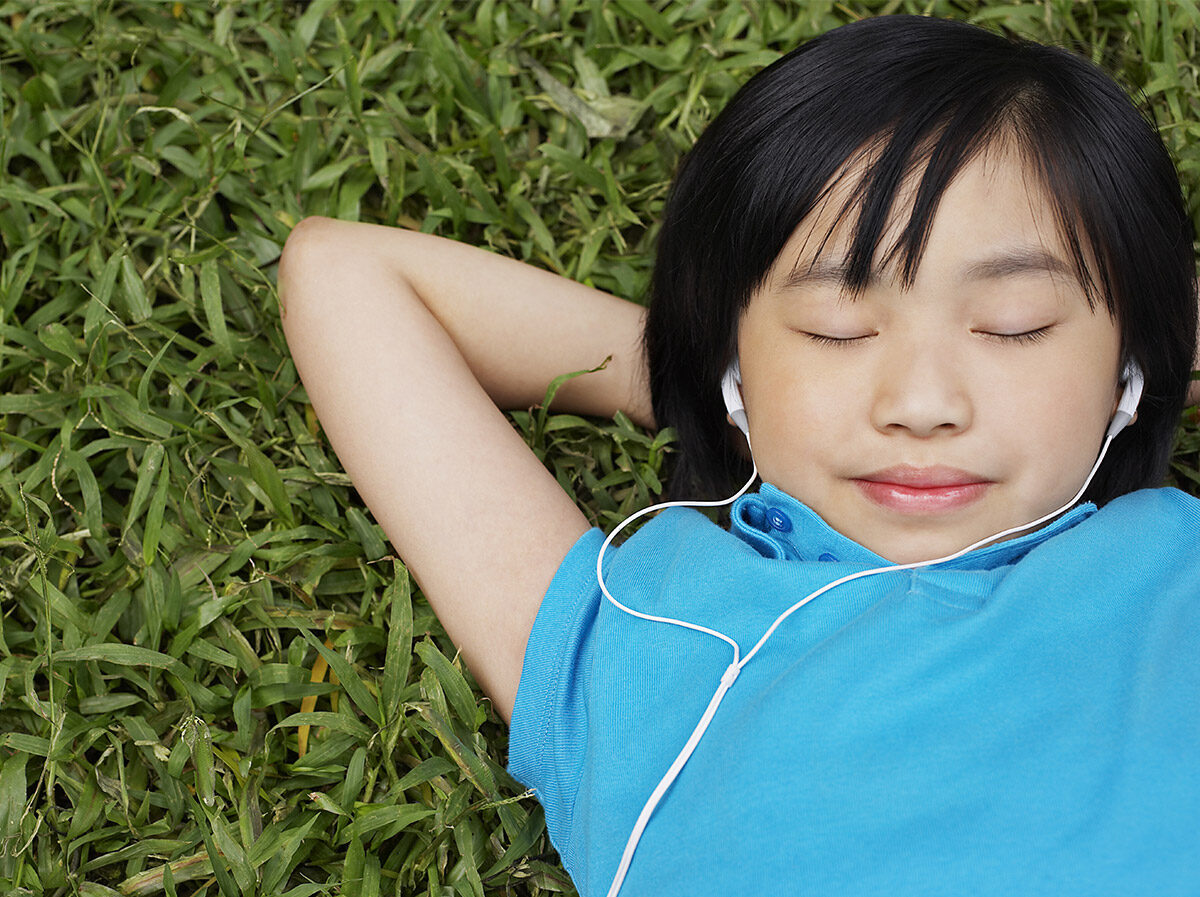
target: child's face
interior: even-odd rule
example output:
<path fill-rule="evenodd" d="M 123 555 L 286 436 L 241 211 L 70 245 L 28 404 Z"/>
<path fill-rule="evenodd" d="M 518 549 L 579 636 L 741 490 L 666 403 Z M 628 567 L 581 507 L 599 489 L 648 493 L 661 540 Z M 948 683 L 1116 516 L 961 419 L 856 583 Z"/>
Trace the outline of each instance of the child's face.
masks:
<path fill-rule="evenodd" d="M 965 167 L 943 195 L 914 284 L 903 292 L 890 268 L 854 300 L 844 294 L 838 266 L 849 239 L 846 226 L 834 226 L 814 269 L 809 268 L 846 195 L 835 189 L 829 203 L 798 228 L 741 318 L 738 349 L 754 456 L 762 477 L 808 504 L 838 531 L 895 563 L 940 557 L 995 533 L 1033 520 L 1063 505 L 1080 487 L 1097 455 L 1120 392 L 1118 384 L 1119 331 L 1102 306 L 1091 311 L 1055 225 L 1053 209 L 1012 153 L 985 153 Z M 901 196 L 899 220 L 882 242 L 889 247 L 908 214 Z"/>

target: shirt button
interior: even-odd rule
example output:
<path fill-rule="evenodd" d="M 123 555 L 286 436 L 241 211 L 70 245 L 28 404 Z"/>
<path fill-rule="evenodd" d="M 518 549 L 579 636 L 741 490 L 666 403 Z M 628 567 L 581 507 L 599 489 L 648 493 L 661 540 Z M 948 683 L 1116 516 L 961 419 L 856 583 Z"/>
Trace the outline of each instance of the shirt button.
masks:
<path fill-rule="evenodd" d="M 792 522 L 788 516 L 780 510 L 776 508 L 770 508 L 768 512 L 768 520 L 772 527 L 781 532 L 786 533 L 792 531 Z"/>
<path fill-rule="evenodd" d="M 836 562 L 837 558 L 828 552 L 824 552 L 819 556 L 818 560 L 824 562 Z"/>

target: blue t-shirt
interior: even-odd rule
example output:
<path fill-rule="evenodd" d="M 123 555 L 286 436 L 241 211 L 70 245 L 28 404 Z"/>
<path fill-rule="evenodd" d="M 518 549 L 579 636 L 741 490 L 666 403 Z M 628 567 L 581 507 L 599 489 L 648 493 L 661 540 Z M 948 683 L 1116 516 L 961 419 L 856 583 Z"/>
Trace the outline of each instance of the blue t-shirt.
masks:
<path fill-rule="evenodd" d="M 1104 506 L 1082 505 L 1036 533 L 978 550 L 940 567 L 885 573 L 838 586 L 789 616 L 734 682 L 694 754 L 653 815 L 633 858 L 621 895 L 801 893 L 832 897 L 1048 894 L 1057 895 L 1200 895 L 1200 502 L 1174 489 L 1133 492 Z M 710 635 L 628 616 L 602 599 L 593 570 L 603 535 L 593 529 L 570 550 L 543 600 L 529 643 L 511 727 L 509 770 L 538 793 L 552 839 L 582 895 L 606 893 L 637 815 L 704 711 L 732 657 L 731 647 Z M 743 656 L 784 609 L 837 577 L 887 562 L 837 533 L 795 499 L 768 485 L 735 503 L 729 533 L 691 509 L 668 509 L 605 557 L 606 583 L 614 597 L 635 610 L 693 621 L 735 638 Z"/>

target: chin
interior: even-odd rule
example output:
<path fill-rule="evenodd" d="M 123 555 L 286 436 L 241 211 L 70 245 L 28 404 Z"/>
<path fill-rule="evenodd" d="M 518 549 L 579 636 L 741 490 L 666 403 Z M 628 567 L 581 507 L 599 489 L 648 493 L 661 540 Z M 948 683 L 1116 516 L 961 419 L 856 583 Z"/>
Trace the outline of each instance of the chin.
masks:
<path fill-rule="evenodd" d="M 883 546 L 875 546 L 864 543 L 864 546 L 891 564 L 902 565 L 925 561 L 945 556 L 958 549 L 953 548 L 948 551 L 937 549 L 924 549 L 907 546 L 894 549 Z"/>

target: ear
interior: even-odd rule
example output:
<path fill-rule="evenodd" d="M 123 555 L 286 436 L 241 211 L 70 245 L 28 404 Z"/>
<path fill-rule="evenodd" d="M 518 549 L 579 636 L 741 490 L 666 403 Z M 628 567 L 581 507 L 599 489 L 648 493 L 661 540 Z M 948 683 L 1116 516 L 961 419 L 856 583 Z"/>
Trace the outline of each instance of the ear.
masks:
<path fill-rule="evenodd" d="M 1122 399 L 1125 394 L 1125 385 L 1124 381 L 1119 381 L 1114 391 L 1114 396 L 1110 413 L 1110 420 L 1115 416 L 1118 411 Z M 1125 426 L 1130 426 L 1137 422 L 1139 410 L 1135 409 Z"/>
<path fill-rule="evenodd" d="M 1144 385 L 1144 374 L 1136 361 L 1131 360 L 1125 365 L 1120 384 L 1121 393 L 1107 433 L 1107 438 L 1111 438 L 1135 420 Z"/>
<path fill-rule="evenodd" d="M 735 358 L 727 368 L 722 378 L 721 386 L 722 396 L 727 412 L 727 420 L 747 436 L 749 432 L 748 422 L 741 390 L 741 379 L 739 362 Z"/>

